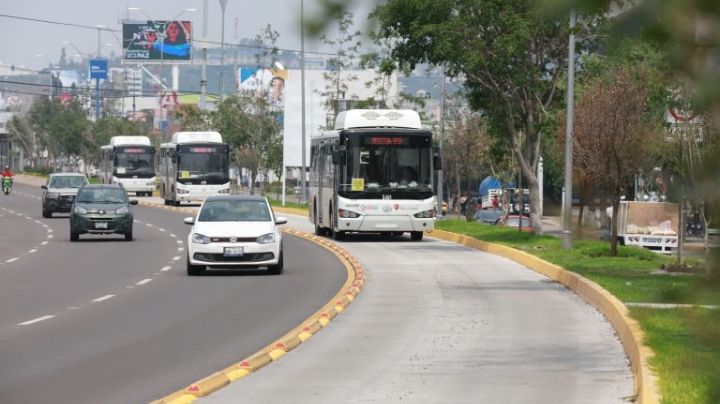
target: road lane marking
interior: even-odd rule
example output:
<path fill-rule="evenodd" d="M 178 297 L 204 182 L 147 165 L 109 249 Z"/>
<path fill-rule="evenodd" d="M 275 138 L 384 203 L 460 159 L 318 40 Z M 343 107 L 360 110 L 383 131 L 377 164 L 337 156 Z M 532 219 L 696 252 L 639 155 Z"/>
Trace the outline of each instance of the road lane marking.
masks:
<path fill-rule="evenodd" d="M 166 266 L 162 268 L 161 271 L 162 272 L 166 272 L 170 270 L 171 268 L 171 266 Z"/>
<path fill-rule="evenodd" d="M 50 319 L 55 317 L 55 315 L 47 315 L 35 319 L 20 323 L 16 324 L 19 326 L 24 326 L 33 324 Z"/>
<path fill-rule="evenodd" d="M 146 284 L 152 281 L 152 279 L 148 279 L 150 278 L 146 279 L 145 279 L 136 283 L 137 286 L 141 286 Z"/>
<path fill-rule="evenodd" d="M 43 245 L 47 245 L 48 243 L 48 241 L 44 241 L 40 244 Z"/>
<path fill-rule="evenodd" d="M 92 302 L 100 302 L 111 299 L 112 298 L 116 296 L 112 294 L 109 294 L 92 300 Z"/>
<path fill-rule="evenodd" d="M 163 228 L 159 228 L 157 229 L 161 232 L 165 232 L 167 231 Z"/>
<path fill-rule="evenodd" d="M 12 258 L 5 261 L 7 263 L 11 263 L 18 260 L 20 258 L 14 257 L 16 258 Z"/>
<path fill-rule="evenodd" d="M 174 261 L 176 261 L 180 260 L 181 257 L 179 256 L 175 256 L 171 259 Z"/>
<path fill-rule="evenodd" d="M 43 223 L 39 221 L 40 220 L 35 220 L 35 223 L 39 224 Z"/>
<path fill-rule="evenodd" d="M 49 233 L 53 233 L 53 230 L 52 229 L 48 229 L 47 232 Z"/>
<path fill-rule="evenodd" d="M 177 236 L 175 234 L 171 233 L 168 235 L 173 238 L 177 238 Z"/>
<path fill-rule="evenodd" d="M 181 240 L 177 240 L 175 241 L 179 244 L 183 244 L 183 241 Z"/>
<path fill-rule="evenodd" d="M 177 251 L 181 252 L 184 251 L 184 247 L 179 247 L 178 246 Z"/>
<path fill-rule="evenodd" d="M 47 237 L 49 239 L 53 238 L 54 236 L 52 234 L 48 234 Z"/>
<path fill-rule="evenodd" d="M 146 223 L 146 226 L 151 228 L 154 226 L 152 224 L 148 223 Z"/>
<path fill-rule="evenodd" d="M 33 253 L 37 252 L 38 249 L 36 248 L 34 248 L 30 250 L 29 249 L 28 253 Z"/>

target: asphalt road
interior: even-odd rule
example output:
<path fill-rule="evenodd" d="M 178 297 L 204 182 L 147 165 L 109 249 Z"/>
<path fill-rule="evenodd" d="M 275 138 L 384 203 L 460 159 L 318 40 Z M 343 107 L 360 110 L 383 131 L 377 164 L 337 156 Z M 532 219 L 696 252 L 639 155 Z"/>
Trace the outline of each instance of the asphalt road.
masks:
<path fill-rule="evenodd" d="M 512 261 L 432 238 L 412 243 L 407 235 L 403 238 L 351 237 L 340 244 L 365 265 L 367 282 L 363 291 L 342 315 L 321 332 L 282 359 L 200 401 L 214 403 L 400 403 L 624 403 L 633 393 L 633 381 L 627 358 L 611 326 L 599 312 L 564 287 Z M 308 231 L 312 229 L 306 218 L 291 218 L 290 226 Z"/>
<path fill-rule="evenodd" d="M 191 278 L 186 276 L 184 243 L 189 227 L 181 223 L 185 214 L 139 206 L 135 208 L 135 242 L 124 242 L 121 236 L 81 236 L 80 242 L 70 243 L 67 215 L 58 215 L 50 220 L 41 218 L 40 186 L 27 186 L 16 182 L 11 196 L 0 195 L 0 369 L 0 403 L 139 403 L 156 399 L 243 358 L 284 334 L 332 298 L 346 278 L 346 271 L 333 255 L 305 240 L 289 236 L 285 236 L 285 273 L 280 276 L 269 276 L 261 271 L 236 271 Z"/>

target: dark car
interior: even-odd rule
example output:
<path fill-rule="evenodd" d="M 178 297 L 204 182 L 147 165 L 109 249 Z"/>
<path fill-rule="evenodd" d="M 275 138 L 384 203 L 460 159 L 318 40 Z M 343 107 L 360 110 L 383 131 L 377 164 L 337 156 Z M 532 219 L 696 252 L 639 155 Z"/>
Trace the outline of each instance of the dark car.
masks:
<path fill-rule="evenodd" d="M 45 218 L 50 218 L 54 212 L 59 212 L 66 213 L 70 212 L 78 190 L 82 186 L 89 183 L 85 175 L 78 173 L 54 173 L 49 176 L 46 184 L 41 186 L 43 190 L 42 199 L 42 216 Z"/>
<path fill-rule="evenodd" d="M 130 205 L 137 205 L 137 200 L 129 200 L 126 190 L 122 186 L 115 184 L 97 184 L 93 185 L 86 185 L 80 188 L 72 208 L 70 219 L 70 241 L 77 241 L 80 234 L 123 234 L 128 242 L 133 239 L 133 213 Z"/>
<path fill-rule="evenodd" d="M 475 214 L 475 220 L 484 223 L 493 225 L 497 224 L 499 220 L 503 217 L 504 213 L 502 209 L 484 209 L 482 210 L 478 210 Z"/>

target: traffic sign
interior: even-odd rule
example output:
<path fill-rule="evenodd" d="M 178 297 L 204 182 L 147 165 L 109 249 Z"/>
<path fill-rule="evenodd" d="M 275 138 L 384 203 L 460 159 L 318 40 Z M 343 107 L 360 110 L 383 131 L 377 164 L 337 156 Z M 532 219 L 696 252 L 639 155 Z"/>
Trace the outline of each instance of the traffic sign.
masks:
<path fill-rule="evenodd" d="M 90 79 L 107 79 L 108 67 L 108 63 L 107 59 L 93 59 L 89 61 L 90 65 Z"/>

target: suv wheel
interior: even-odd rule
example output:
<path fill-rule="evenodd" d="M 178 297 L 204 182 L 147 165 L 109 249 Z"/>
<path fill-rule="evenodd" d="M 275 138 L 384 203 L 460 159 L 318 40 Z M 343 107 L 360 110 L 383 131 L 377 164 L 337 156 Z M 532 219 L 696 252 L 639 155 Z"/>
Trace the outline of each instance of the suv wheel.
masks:
<path fill-rule="evenodd" d="M 411 234 L 411 239 L 414 241 L 421 241 L 423 238 L 423 232 L 421 231 L 412 231 Z"/>
<path fill-rule="evenodd" d="M 205 273 L 205 267 L 200 265 L 194 265 L 190 263 L 189 256 L 186 258 L 187 274 L 189 276 L 197 276 L 201 275 Z"/>
<path fill-rule="evenodd" d="M 70 235 L 70 239 L 73 243 L 74 242 L 79 240 L 79 233 L 76 233 L 71 231 Z"/>
<path fill-rule="evenodd" d="M 52 216 L 52 212 L 47 210 L 43 207 L 42 212 L 43 219 L 44 218 L 51 218 Z"/>
<path fill-rule="evenodd" d="M 129 232 L 124 234 L 125 241 L 132 241 L 133 239 L 133 233 L 132 228 Z"/>

